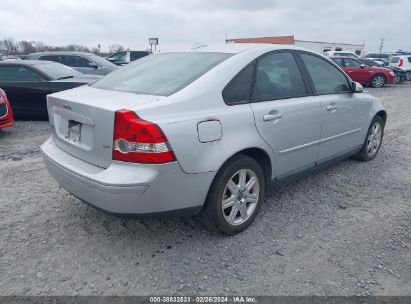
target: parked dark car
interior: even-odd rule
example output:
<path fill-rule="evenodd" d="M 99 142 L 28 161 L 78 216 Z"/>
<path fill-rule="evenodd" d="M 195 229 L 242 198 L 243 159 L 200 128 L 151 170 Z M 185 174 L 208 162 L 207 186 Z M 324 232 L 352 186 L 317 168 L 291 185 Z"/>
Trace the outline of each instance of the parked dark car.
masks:
<path fill-rule="evenodd" d="M 36 60 L 41 60 L 52 61 L 60 63 L 70 67 L 84 74 L 105 75 L 117 68 L 116 65 L 103 58 L 93 54 L 84 52 L 39 52 L 30 54 L 27 59 Z"/>
<path fill-rule="evenodd" d="M 150 54 L 150 52 L 146 51 L 121 51 L 123 52 L 119 52 L 112 54 L 109 58 L 108 56 L 107 60 L 119 66 L 127 64 L 133 61 L 137 60 Z"/>
<path fill-rule="evenodd" d="M 393 67 L 383 66 L 390 69 L 394 72 L 395 76 L 394 83 L 397 84 L 405 82 L 407 79 L 407 72 L 399 68 Z M 357 59 L 360 61 L 364 64 L 370 67 L 382 67 L 383 65 L 375 60 L 363 58 Z"/>
<path fill-rule="evenodd" d="M 84 75 L 79 72 L 61 64 L 47 61 L 17 60 L 13 61 L 6 61 L 0 62 L 0 86 L 6 93 L 14 113 L 14 117 L 18 119 L 48 119 L 46 100 L 46 95 L 57 92 L 77 87 L 91 82 L 100 78 L 102 76 L 90 75 Z"/>

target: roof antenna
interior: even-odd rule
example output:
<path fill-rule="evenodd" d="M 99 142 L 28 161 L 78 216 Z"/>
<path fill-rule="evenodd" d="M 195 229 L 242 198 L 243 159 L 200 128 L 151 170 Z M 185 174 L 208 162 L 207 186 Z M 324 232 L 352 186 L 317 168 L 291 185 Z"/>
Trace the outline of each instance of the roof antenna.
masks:
<path fill-rule="evenodd" d="M 207 45 L 206 43 L 200 42 L 196 41 L 198 42 L 196 42 L 192 45 L 191 49 L 196 49 L 204 47 L 208 46 Z"/>

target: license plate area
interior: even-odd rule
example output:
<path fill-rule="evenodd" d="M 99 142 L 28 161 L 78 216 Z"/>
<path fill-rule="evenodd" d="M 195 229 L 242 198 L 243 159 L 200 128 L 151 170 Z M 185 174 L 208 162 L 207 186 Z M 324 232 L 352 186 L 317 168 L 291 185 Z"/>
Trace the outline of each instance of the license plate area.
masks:
<path fill-rule="evenodd" d="M 81 141 L 81 137 L 82 123 L 73 120 L 69 120 L 68 123 L 67 134 L 65 137 L 67 140 L 75 142 L 79 142 Z"/>

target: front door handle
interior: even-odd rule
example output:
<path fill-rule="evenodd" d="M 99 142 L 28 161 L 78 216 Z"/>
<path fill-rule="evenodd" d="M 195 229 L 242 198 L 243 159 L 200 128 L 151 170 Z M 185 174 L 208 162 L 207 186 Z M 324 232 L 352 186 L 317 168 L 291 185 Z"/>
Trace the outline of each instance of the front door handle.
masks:
<path fill-rule="evenodd" d="M 266 121 L 270 121 L 279 119 L 283 116 L 279 113 L 278 112 L 274 113 L 271 113 L 270 111 L 270 113 L 263 116 L 263 120 Z"/>

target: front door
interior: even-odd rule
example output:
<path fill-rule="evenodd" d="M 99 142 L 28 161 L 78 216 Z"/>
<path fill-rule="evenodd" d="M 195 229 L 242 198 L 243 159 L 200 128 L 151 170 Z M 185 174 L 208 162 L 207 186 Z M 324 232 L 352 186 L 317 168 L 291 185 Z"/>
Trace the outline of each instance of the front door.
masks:
<path fill-rule="evenodd" d="M 330 63 L 316 55 L 305 53 L 301 53 L 301 57 L 307 69 L 311 79 L 316 99 L 321 103 L 322 119 L 322 124 L 321 139 L 318 154 L 318 162 L 326 161 L 349 152 L 361 145 L 364 139 L 361 131 L 364 127 L 364 121 L 367 116 L 365 104 L 360 102 L 352 91 L 350 81 L 340 70 Z"/>

